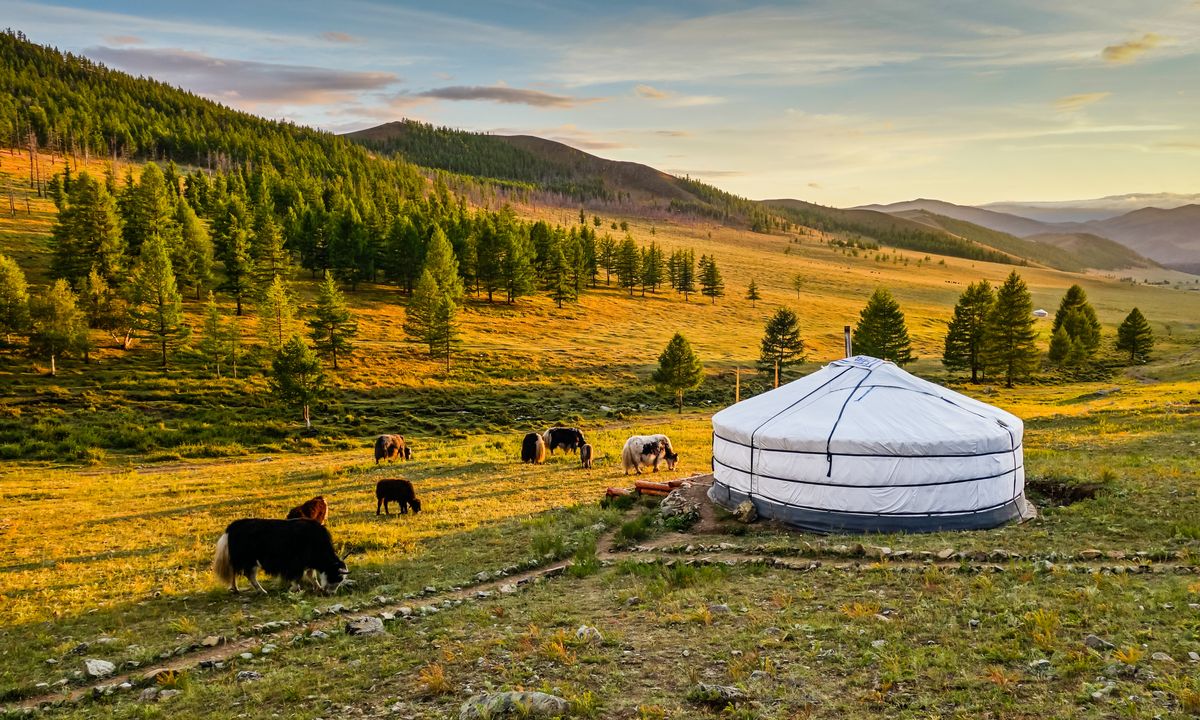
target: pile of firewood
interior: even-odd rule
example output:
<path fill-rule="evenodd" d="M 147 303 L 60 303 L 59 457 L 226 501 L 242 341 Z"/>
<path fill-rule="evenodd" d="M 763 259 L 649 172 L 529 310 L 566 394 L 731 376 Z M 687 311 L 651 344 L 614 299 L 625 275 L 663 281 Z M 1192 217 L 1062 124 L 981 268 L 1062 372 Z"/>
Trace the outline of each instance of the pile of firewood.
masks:
<path fill-rule="evenodd" d="M 634 494 L 665 497 L 673 490 L 686 485 L 687 481 L 683 479 L 673 479 L 666 482 L 658 482 L 646 480 L 635 480 L 633 488 L 609 487 L 606 491 L 606 498 L 610 498 Z"/>

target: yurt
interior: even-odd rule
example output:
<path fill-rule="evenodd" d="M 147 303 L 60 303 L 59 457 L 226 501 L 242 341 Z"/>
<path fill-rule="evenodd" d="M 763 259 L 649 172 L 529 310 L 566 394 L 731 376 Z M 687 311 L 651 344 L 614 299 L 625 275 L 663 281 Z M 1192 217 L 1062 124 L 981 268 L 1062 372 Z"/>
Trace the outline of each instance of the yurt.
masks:
<path fill-rule="evenodd" d="M 1018 518 L 1026 511 L 1022 449 L 1023 423 L 1017 416 L 911 375 L 892 363 L 867 356 L 857 356 L 834 362 L 803 378 L 724 409 L 713 416 L 713 483 L 708 497 L 729 510 L 750 499 L 760 516 L 818 532 L 925 531 L 990 528 Z"/>

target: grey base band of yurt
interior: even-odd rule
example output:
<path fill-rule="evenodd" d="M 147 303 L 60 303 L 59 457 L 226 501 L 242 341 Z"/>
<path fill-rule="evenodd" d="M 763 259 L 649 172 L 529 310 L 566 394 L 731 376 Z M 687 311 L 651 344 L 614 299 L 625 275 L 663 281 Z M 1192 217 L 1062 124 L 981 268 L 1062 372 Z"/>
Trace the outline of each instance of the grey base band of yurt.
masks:
<path fill-rule="evenodd" d="M 708 497 L 728 510 L 749 499 L 759 516 L 817 532 L 917 532 L 991 528 L 1025 516 L 1022 420 L 1004 411 L 909 374 L 892 363 L 862 355 L 837 361 L 810 375 L 724 409 L 713 416 L 713 483 Z"/>

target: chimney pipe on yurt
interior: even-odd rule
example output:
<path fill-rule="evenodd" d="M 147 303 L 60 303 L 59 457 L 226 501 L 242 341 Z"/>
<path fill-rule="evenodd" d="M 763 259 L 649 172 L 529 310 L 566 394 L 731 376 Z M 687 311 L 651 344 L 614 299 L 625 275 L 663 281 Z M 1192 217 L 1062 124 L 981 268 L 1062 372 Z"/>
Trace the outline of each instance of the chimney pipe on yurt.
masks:
<path fill-rule="evenodd" d="M 844 343 L 845 353 L 844 357 L 848 358 L 852 357 L 852 350 L 851 327 L 847 324 L 844 328 Z"/>
<path fill-rule="evenodd" d="M 710 500 L 730 510 L 749 499 L 760 516 L 817 532 L 913 532 L 988 528 L 1033 515 L 1024 497 L 1023 420 L 1005 411 L 907 373 L 893 363 L 866 355 L 838 360 L 805 377 L 723 409 L 713 416 L 713 484 L 708 493 Z"/>

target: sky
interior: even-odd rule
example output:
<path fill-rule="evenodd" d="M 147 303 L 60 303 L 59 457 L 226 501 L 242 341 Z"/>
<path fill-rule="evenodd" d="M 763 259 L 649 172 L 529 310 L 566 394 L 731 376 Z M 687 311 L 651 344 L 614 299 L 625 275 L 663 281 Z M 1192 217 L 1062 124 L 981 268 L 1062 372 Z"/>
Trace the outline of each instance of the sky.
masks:
<path fill-rule="evenodd" d="M 114 68 L 163 80 L 240 109 L 342 133 L 404 118 L 481 132 L 540 135 L 604 157 L 640 162 L 756 199 L 794 197 L 836 207 L 928 197 L 966 204 L 1016 200 L 1051 201 L 1131 193 L 1200 192 L 1200 0 L 808 0 L 775 4 L 726 0 L 671 2 L 496 0 L 480 2 L 402 3 L 373 0 L 261 2 L 18 2 L 0 0 L 0 23 L 22 31 L 36 42 L 87 55 Z"/>

